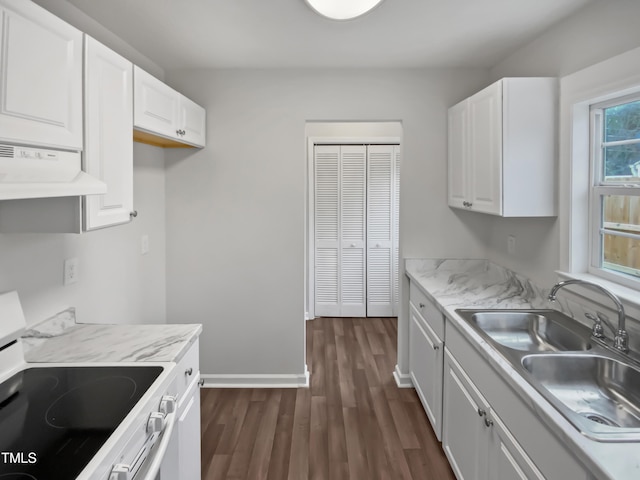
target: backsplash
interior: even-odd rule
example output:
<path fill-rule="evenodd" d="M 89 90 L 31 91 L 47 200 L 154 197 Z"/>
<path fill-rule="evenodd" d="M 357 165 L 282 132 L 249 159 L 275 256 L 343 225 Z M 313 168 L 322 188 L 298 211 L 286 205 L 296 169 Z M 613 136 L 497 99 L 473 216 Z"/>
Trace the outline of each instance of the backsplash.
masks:
<path fill-rule="evenodd" d="M 76 325 L 76 311 L 73 306 L 48 318 L 26 330 L 22 337 L 23 346 L 25 353 L 42 344 L 47 339 L 57 336 L 65 330 Z"/>
<path fill-rule="evenodd" d="M 405 270 L 410 271 L 414 277 L 418 277 L 439 299 L 443 298 L 447 299 L 447 306 L 456 307 L 482 307 L 491 308 L 497 305 L 501 308 L 549 308 L 546 296 L 549 292 L 541 289 L 525 277 L 505 268 L 483 259 L 405 259 Z"/>
<path fill-rule="evenodd" d="M 447 306 L 465 308 L 530 308 L 559 310 L 590 329 L 593 323 L 585 317 L 585 313 L 604 312 L 615 326 L 617 322 L 616 313 L 607 305 L 601 307 L 594 304 L 580 303 L 568 298 L 567 292 L 560 292 L 557 301 L 549 302 L 547 298 L 552 285 L 542 288 L 535 284 L 526 277 L 501 266 L 484 259 L 405 259 L 405 270 L 409 272 L 438 296 L 439 301 L 445 300 Z M 630 348 L 640 353 L 640 323 L 635 319 L 627 317 L 627 330 L 629 334 Z M 605 326 L 605 335 L 611 339 L 613 334 Z"/>

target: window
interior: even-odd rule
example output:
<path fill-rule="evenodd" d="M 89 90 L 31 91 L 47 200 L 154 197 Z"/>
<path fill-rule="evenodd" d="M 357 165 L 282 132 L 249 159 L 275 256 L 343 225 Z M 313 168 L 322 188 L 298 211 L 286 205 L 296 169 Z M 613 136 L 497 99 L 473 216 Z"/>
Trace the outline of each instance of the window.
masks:
<path fill-rule="evenodd" d="M 623 98 L 604 103 L 593 105 L 591 111 L 592 149 L 591 153 L 590 224 L 591 235 L 589 272 L 629 286 L 637 287 L 640 283 L 640 96 Z"/>

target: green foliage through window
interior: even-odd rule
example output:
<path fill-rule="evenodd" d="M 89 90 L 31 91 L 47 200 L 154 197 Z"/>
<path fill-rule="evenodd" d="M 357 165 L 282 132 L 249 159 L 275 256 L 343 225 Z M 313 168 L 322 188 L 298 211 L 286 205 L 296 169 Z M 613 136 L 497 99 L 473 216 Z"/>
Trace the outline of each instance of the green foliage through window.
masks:
<path fill-rule="evenodd" d="M 611 107 L 604 109 L 604 177 L 619 176 L 629 176 L 638 177 L 640 168 L 640 100 Z M 631 143 L 620 145 L 606 145 L 610 142 L 628 141 L 637 139 L 639 143 Z"/>

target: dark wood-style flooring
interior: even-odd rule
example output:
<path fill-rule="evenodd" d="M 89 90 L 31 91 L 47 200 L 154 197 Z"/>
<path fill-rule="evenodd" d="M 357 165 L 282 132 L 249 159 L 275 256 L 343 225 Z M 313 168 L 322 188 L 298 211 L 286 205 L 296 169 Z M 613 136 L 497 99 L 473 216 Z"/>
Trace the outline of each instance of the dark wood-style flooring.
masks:
<path fill-rule="evenodd" d="M 454 478 L 440 445 L 437 441 L 414 390 L 397 388 L 392 373 L 396 363 L 397 320 L 393 318 L 320 318 L 307 322 L 307 361 L 311 376 L 311 388 L 289 389 L 201 389 L 202 478 L 206 480 L 232 479 L 237 480 L 339 480 L 343 479 L 360 480 L 388 479 L 393 480 L 445 480 Z"/>

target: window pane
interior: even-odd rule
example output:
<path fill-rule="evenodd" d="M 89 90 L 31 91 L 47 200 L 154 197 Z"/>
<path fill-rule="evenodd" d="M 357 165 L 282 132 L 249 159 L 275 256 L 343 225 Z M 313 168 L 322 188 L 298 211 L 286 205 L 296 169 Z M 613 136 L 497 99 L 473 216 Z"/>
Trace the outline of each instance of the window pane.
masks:
<path fill-rule="evenodd" d="M 628 103 L 604 109 L 605 117 L 605 141 L 608 142 L 640 138 L 640 101 Z"/>
<path fill-rule="evenodd" d="M 640 144 L 629 144 L 627 145 L 609 146 L 604 148 L 604 181 L 640 181 Z"/>
<path fill-rule="evenodd" d="M 640 180 L 640 145 L 636 144 L 605 146 L 603 154 L 603 160 L 602 173 L 605 181 L 629 181 Z M 628 141 L 640 138 L 640 100 L 604 109 L 604 142 Z"/>
<path fill-rule="evenodd" d="M 632 196 L 610 196 L 603 197 L 603 228 L 623 233 L 640 234 L 640 197 Z M 640 272 L 640 240 L 616 235 L 604 234 L 603 257 L 603 268 L 609 269 L 638 276 Z"/>
<path fill-rule="evenodd" d="M 604 259 L 602 267 L 606 269 L 635 276 L 640 278 L 640 240 L 606 234 L 604 236 Z"/>

